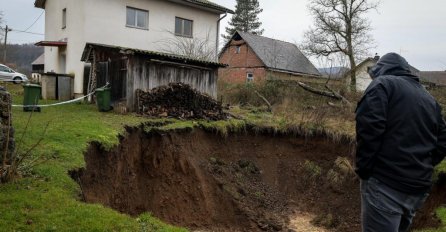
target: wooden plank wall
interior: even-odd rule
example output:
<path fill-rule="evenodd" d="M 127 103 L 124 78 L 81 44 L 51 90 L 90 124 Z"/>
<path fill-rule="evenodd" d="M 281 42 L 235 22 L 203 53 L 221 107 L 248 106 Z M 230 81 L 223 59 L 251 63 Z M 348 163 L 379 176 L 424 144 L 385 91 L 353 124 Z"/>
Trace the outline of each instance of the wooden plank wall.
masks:
<path fill-rule="evenodd" d="M 156 62 L 149 62 L 145 59 L 136 57 L 131 57 L 128 62 L 126 87 L 127 99 L 127 106 L 130 111 L 134 111 L 136 107 L 135 90 L 140 89 L 146 91 L 166 84 L 180 82 L 191 85 L 194 88 L 215 98 L 217 98 L 217 69 L 211 70 L 177 66 L 173 64 L 164 64 Z"/>

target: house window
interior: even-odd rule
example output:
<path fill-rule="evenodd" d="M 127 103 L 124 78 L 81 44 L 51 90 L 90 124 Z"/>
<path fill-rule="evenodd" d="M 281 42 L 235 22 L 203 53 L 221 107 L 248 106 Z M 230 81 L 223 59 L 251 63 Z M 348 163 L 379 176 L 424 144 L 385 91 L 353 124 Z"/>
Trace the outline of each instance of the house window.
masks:
<path fill-rule="evenodd" d="M 247 83 L 253 82 L 254 81 L 254 77 L 253 73 L 247 73 Z"/>
<path fill-rule="evenodd" d="M 175 35 L 188 37 L 192 37 L 193 33 L 193 21 L 177 17 L 175 19 Z"/>
<path fill-rule="evenodd" d="M 241 48 L 241 46 L 236 46 L 236 54 L 240 54 Z"/>
<path fill-rule="evenodd" d="M 67 10 L 68 9 L 64 8 L 62 14 L 62 29 L 65 29 L 66 28 L 67 16 Z"/>
<path fill-rule="evenodd" d="M 149 12 L 145 10 L 136 9 L 136 8 L 127 7 L 127 11 L 126 24 L 127 27 L 130 27 L 142 29 L 148 29 L 148 16 Z"/>

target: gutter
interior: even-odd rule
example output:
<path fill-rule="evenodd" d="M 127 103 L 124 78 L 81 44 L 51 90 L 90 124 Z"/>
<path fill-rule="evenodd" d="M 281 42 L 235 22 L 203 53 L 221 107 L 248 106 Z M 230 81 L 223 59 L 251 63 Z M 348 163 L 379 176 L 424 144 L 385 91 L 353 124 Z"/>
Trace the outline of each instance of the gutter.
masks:
<path fill-rule="evenodd" d="M 221 20 L 222 20 L 226 17 L 227 17 L 228 12 L 227 14 L 227 12 L 225 12 L 224 16 L 220 18 L 219 19 L 217 22 L 217 29 L 216 44 L 216 60 L 218 63 L 218 57 L 219 51 L 218 53 L 219 48 L 219 44 L 220 28 L 220 24 Z"/>

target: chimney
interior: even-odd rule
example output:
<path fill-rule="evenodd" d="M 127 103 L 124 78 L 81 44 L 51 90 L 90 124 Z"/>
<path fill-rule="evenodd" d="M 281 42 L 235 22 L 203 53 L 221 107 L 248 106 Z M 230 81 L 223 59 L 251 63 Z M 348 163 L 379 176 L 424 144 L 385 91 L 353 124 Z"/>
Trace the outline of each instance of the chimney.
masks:
<path fill-rule="evenodd" d="M 378 61 L 380 58 L 381 57 L 377 54 L 379 53 L 375 53 L 375 55 L 374 60 Z"/>

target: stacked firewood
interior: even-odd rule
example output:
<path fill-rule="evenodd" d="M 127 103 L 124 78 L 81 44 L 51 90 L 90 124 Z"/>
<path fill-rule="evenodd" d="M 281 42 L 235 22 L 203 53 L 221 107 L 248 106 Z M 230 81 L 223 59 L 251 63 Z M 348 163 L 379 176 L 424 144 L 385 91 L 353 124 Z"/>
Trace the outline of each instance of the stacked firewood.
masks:
<path fill-rule="evenodd" d="M 222 105 L 211 97 L 192 88 L 189 85 L 181 83 L 172 83 L 167 86 L 162 86 L 151 90 L 147 92 L 141 90 L 137 90 L 136 93 L 138 105 L 138 112 L 143 115 L 154 117 L 170 117 L 182 119 L 195 119 L 218 120 L 224 120 L 228 118 L 227 114 L 223 112 L 223 108 Z"/>

